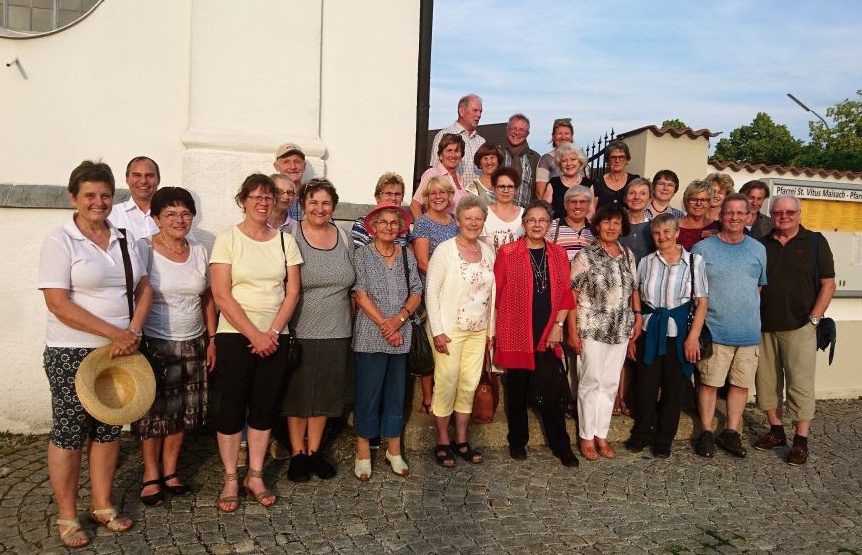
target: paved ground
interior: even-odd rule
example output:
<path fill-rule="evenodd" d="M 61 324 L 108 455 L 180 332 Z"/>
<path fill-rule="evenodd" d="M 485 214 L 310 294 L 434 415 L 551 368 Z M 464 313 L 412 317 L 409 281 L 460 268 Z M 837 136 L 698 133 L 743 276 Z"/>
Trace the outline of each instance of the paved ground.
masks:
<path fill-rule="evenodd" d="M 285 479 L 286 466 L 269 460 L 265 471 L 280 496 L 276 507 L 268 510 L 246 501 L 236 515 L 219 514 L 214 503 L 221 481 L 214 439 L 204 435 L 189 438 L 182 462 L 197 494 L 145 510 L 138 498 L 140 457 L 135 444 L 126 437 L 115 495 L 124 510 L 138 521 L 130 534 L 115 535 L 103 531 L 83 553 L 227 554 L 232 553 L 478 553 L 624 553 L 862 554 L 862 401 L 820 402 L 811 440 L 812 455 L 807 467 L 793 468 L 779 461 L 779 453 L 752 452 L 742 461 L 720 452 L 712 461 L 697 458 L 684 443 L 678 443 L 669 461 L 621 452 L 614 461 L 583 462 L 578 469 L 565 469 L 545 451 L 531 450 L 528 462 L 513 462 L 502 449 L 486 450 L 486 464 L 472 466 L 462 462 L 452 471 L 435 466 L 426 449 L 410 453 L 411 478 L 402 479 L 390 473 L 381 456 L 376 459 L 372 480 L 360 484 L 352 475 L 352 438 L 348 429 L 335 444 L 333 454 L 341 469 L 336 479 L 296 485 Z M 0 442 L 0 553 L 63 553 L 53 525 L 55 510 L 45 469 L 45 436 L 10 436 Z M 764 430 L 764 416 L 750 408 L 745 419 L 749 441 Z"/>

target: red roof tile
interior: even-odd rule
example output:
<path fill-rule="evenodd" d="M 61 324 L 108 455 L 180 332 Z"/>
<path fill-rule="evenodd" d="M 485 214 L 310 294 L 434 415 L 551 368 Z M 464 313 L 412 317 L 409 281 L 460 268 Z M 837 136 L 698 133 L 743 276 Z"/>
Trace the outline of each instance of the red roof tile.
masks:
<path fill-rule="evenodd" d="M 662 136 L 666 134 L 670 134 L 676 138 L 682 137 L 684 135 L 693 138 L 704 137 L 708 139 L 720 135 L 722 132 L 712 132 L 707 129 L 694 130 L 690 128 L 679 129 L 668 126 L 660 128 L 654 125 L 649 125 L 616 135 L 620 139 L 635 135 L 645 130 L 648 130 L 657 136 Z"/>
<path fill-rule="evenodd" d="M 862 179 L 862 172 L 843 171 L 813 168 L 799 168 L 792 166 L 785 166 L 728 162 L 720 162 L 710 159 L 709 164 L 719 170 L 724 170 L 729 169 L 736 172 L 746 171 L 750 173 L 762 172 L 767 173 L 789 174 L 793 176 L 805 176 L 810 177 L 817 176 L 823 178 L 829 177 L 834 178 Z"/>

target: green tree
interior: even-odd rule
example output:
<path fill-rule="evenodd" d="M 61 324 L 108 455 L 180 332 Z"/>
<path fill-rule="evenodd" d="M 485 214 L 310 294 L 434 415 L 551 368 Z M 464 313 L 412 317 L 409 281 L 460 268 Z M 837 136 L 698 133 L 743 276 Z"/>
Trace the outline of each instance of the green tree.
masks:
<path fill-rule="evenodd" d="M 670 127 L 676 129 L 681 129 L 679 130 L 690 128 L 687 124 L 682 121 L 678 119 L 667 119 L 662 122 L 661 127 Z"/>
<path fill-rule="evenodd" d="M 801 141 L 793 137 L 786 126 L 776 124 L 768 114 L 759 111 L 751 124 L 742 126 L 731 131 L 729 138 L 720 139 L 716 146 L 714 157 L 716 161 L 776 165 L 787 165 L 803 152 L 803 145 Z"/>
<path fill-rule="evenodd" d="M 862 171 L 862 90 L 856 90 L 856 100 L 846 99 L 827 109 L 826 114 L 833 122 L 832 127 L 827 129 L 821 121 L 809 122 L 809 127 L 811 140 L 805 151 L 796 157 L 794 164 L 799 166 L 847 171 Z"/>

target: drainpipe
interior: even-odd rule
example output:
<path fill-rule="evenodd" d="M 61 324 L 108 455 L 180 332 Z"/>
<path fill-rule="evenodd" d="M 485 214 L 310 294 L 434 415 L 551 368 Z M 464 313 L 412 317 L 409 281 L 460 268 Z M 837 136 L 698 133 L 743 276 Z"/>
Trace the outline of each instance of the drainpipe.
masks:
<path fill-rule="evenodd" d="M 418 188 L 418 181 L 422 174 L 428 168 L 428 134 L 430 101 L 430 81 L 433 11 L 433 0 L 420 0 L 420 23 L 418 61 L 418 76 L 416 115 L 416 131 L 414 161 L 413 192 Z"/>

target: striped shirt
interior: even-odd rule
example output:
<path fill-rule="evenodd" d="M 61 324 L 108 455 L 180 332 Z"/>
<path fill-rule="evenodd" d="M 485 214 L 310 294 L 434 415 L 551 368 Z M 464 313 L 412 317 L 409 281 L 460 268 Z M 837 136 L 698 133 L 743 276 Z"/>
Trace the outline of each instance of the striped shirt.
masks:
<path fill-rule="evenodd" d="M 638 266 L 639 289 L 642 303 L 646 303 L 655 308 L 662 308 L 673 309 L 689 301 L 691 297 L 691 287 L 692 283 L 689 265 L 694 257 L 694 285 L 696 298 L 704 298 L 708 296 L 708 286 L 703 259 L 700 255 L 691 254 L 682 247 L 678 246 L 683 251 L 680 260 L 673 264 L 668 264 L 658 251 L 653 252 L 642 259 Z M 679 334 L 675 321 L 671 317 L 668 321 L 668 337 L 675 337 Z M 644 314 L 644 331 L 648 328 L 651 314 Z"/>
<path fill-rule="evenodd" d="M 557 244 L 565 249 L 570 263 L 581 250 L 594 242 L 595 237 L 591 231 L 589 223 L 586 219 L 584 225 L 581 229 L 576 230 L 569 226 L 564 218 L 559 218 L 552 223 L 545 237 L 552 242 Z"/>

